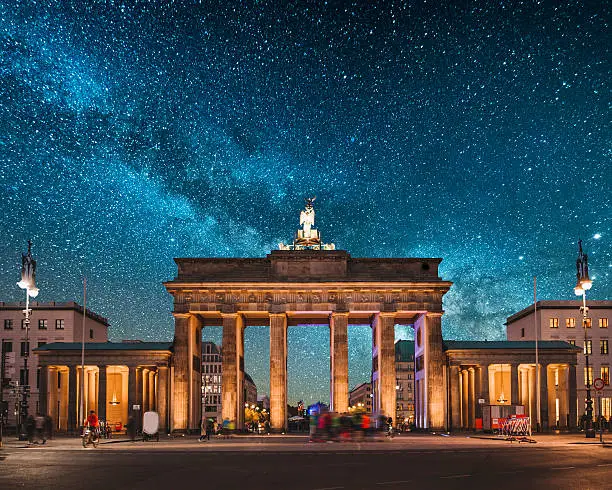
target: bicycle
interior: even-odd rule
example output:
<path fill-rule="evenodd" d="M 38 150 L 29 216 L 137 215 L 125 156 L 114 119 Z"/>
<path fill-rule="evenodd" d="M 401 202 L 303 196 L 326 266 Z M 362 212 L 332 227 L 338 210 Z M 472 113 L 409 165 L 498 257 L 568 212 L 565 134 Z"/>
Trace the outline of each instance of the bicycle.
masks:
<path fill-rule="evenodd" d="M 99 433 L 96 428 L 92 428 L 86 427 L 84 430 L 82 438 L 82 444 L 85 449 L 91 442 L 94 448 L 97 448 L 99 441 Z"/>

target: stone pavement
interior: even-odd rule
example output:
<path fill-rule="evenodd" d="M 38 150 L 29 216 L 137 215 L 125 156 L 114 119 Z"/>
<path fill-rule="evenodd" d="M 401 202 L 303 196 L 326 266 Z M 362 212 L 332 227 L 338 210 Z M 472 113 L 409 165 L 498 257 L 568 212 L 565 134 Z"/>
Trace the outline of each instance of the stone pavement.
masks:
<path fill-rule="evenodd" d="M 498 448 L 511 446 L 568 447 L 574 445 L 612 448 L 612 434 L 604 434 L 604 444 L 599 443 L 599 436 L 595 439 L 586 439 L 584 434 L 536 434 L 531 439 L 534 443 L 511 441 L 499 436 L 488 434 L 467 434 L 412 433 L 399 435 L 392 439 L 377 437 L 365 441 L 331 442 L 309 442 L 306 435 L 236 435 L 227 439 L 214 437 L 209 441 L 200 442 L 197 436 L 176 436 L 160 435 L 160 442 L 152 441 L 143 442 L 140 438 L 135 441 L 120 437 L 101 441 L 97 449 L 108 451 L 141 450 L 158 450 L 231 451 L 235 452 L 250 451 L 308 452 L 369 451 L 413 451 L 453 449 L 457 450 L 490 447 Z M 4 438 L 3 447 L 9 449 L 48 450 L 83 450 L 80 438 L 60 435 L 44 444 L 31 444 L 18 440 L 13 436 Z"/>

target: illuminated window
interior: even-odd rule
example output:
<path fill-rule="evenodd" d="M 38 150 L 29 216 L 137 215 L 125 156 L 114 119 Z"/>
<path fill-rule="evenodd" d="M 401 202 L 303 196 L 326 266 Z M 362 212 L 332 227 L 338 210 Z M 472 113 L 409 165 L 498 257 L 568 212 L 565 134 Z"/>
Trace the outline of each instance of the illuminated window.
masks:
<path fill-rule="evenodd" d="M 38 319 L 38 329 L 41 330 L 47 330 L 48 326 L 48 320 L 44 319 L 40 319 L 39 321 Z"/>
<path fill-rule="evenodd" d="M 583 349 L 583 353 L 586 355 L 591 355 L 592 353 L 592 340 L 588 339 L 590 340 L 587 340 L 585 345 Z"/>
<path fill-rule="evenodd" d="M 593 369 L 594 368 L 590 367 L 588 369 L 588 385 L 592 385 L 593 379 Z M 584 367 L 584 371 L 585 387 L 587 384 L 587 369 L 588 368 Z"/>
<path fill-rule="evenodd" d="M 600 340 L 600 354 L 602 354 L 607 355 L 609 352 L 608 340 L 607 339 L 604 339 Z"/>
<path fill-rule="evenodd" d="M 584 319 L 584 326 L 587 328 L 591 328 L 592 326 L 592 320 L 591 318 L 588 318 Z"/>
<path fill-rule="evenodd" d="M 566 323 L 566 328 L 575 328 L 576 326 L 576 319 L 574 318 L 567 318 L 565 319 Z"/>
<path fill-rule="evenodd" d="M 607 366 L 602 366 L 601 369 L 600 376 L 604 382 L 605 386 L 610 384 L 610 368 Z"/>
<path fill-rule="evenodd" d="M 65 323 L 64 319 L 56 319 L 55 324 L 55 329 L 58 330 L 63 330 L 65 327 Z"/>
<path fill-rule="evenodd" d="M 559 319 L 557 318 L 550 318 L 549 320 L 549 324 L 550 328 L 559 328 Z"/>
<path fill-rule="evenodd" d="M 576 344 L 576 340 L 571 339 L 566 341 L 568 342 L 568 343 L 575 346 Z"/>
<path fill-rule="evenodd" d="M 608 318 L 600 318 L 599 321 L 599 328 L 608 328 Z"/>

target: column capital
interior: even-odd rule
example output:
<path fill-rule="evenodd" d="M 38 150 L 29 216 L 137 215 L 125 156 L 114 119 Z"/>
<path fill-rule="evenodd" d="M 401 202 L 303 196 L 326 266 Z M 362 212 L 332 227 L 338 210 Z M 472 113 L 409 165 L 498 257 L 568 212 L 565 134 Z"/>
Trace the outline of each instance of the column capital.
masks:
<path fill-rule="evenodd" d="M 284 312 L 272 312 L 268 314 L 270 315 L 268 316 L 273 317 L 279 317 L 286 318 L 287 316 L 288 315 Z"/>
<path fill-rule="evenodd" d="M 173 317 L 176 319 L 187 319 L 191 317 L 192 316 L 190 313 L 186 313 L 172 312 Z"/>
<path fill-rule="evenodd" d="M 331 311 L 330 317 L 347 317 L 348 319 L 349 313 L 348 311 L 347 311 L 333 311 L 332 313 Z"/>
<path fill-rule="evenodd" d="M 425 316 L 428 318 L 440 318 L 443 316 L 444 312 L 429 312 L 429 311 L 425 313 Z"/>
<path fill-rule="evenodd" d="M 377 315 L 381 318 L 395 318 L 396 314 L 396 312 L 386 312 L 380 311 L 375 314 Z"/>

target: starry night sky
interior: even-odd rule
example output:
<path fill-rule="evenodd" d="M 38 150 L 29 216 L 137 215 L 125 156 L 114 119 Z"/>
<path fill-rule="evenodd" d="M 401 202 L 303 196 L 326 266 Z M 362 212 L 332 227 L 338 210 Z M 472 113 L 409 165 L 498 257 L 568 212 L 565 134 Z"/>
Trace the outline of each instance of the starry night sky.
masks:
<path fill-rule="evenodd" d="M 445 338 L 503 339 L 505 317 L 532 302 L 532 277 L 537 274 L 540 299 L 571 299 L 578 237 L 582 236 L 595 282 L 589 298 L 611 298 L 611 164 L 609 27 L 611 10 L 609 2 L 558 1 L 364 2 L 184 1 L 7 1 L 0 3 L 0 301 L 19 301 L 20 254 L 33 239 L 41 301 L 82 300 L 82 276 L 88 276 L 88 306 L 111 320 L 111 338 L 172 339 L 171 298 L 160 283 L 175 276 L 174 256 L 261 256 L 292 238 L 305 197 L 316 195 L 317 225 L 324 238 L 357 257 L 442 257 L 441 276 L 456 283 L 445 297 Z M 321 327 L 296 327 L 289 330 L 289 400 L 328 400 L 328 331 Z M 268 329 L 255 327 L 246 331 L 246 366 L 262 393 L 268 392 Z M 350 327 L 350 386 L 369 378 L 370 334 L 366 327 Z M 220 328 L 211 328 L 204 337 L 220 341 Z M 410 336 L 410 328 L 397 327 L 397 337 Z"/>

